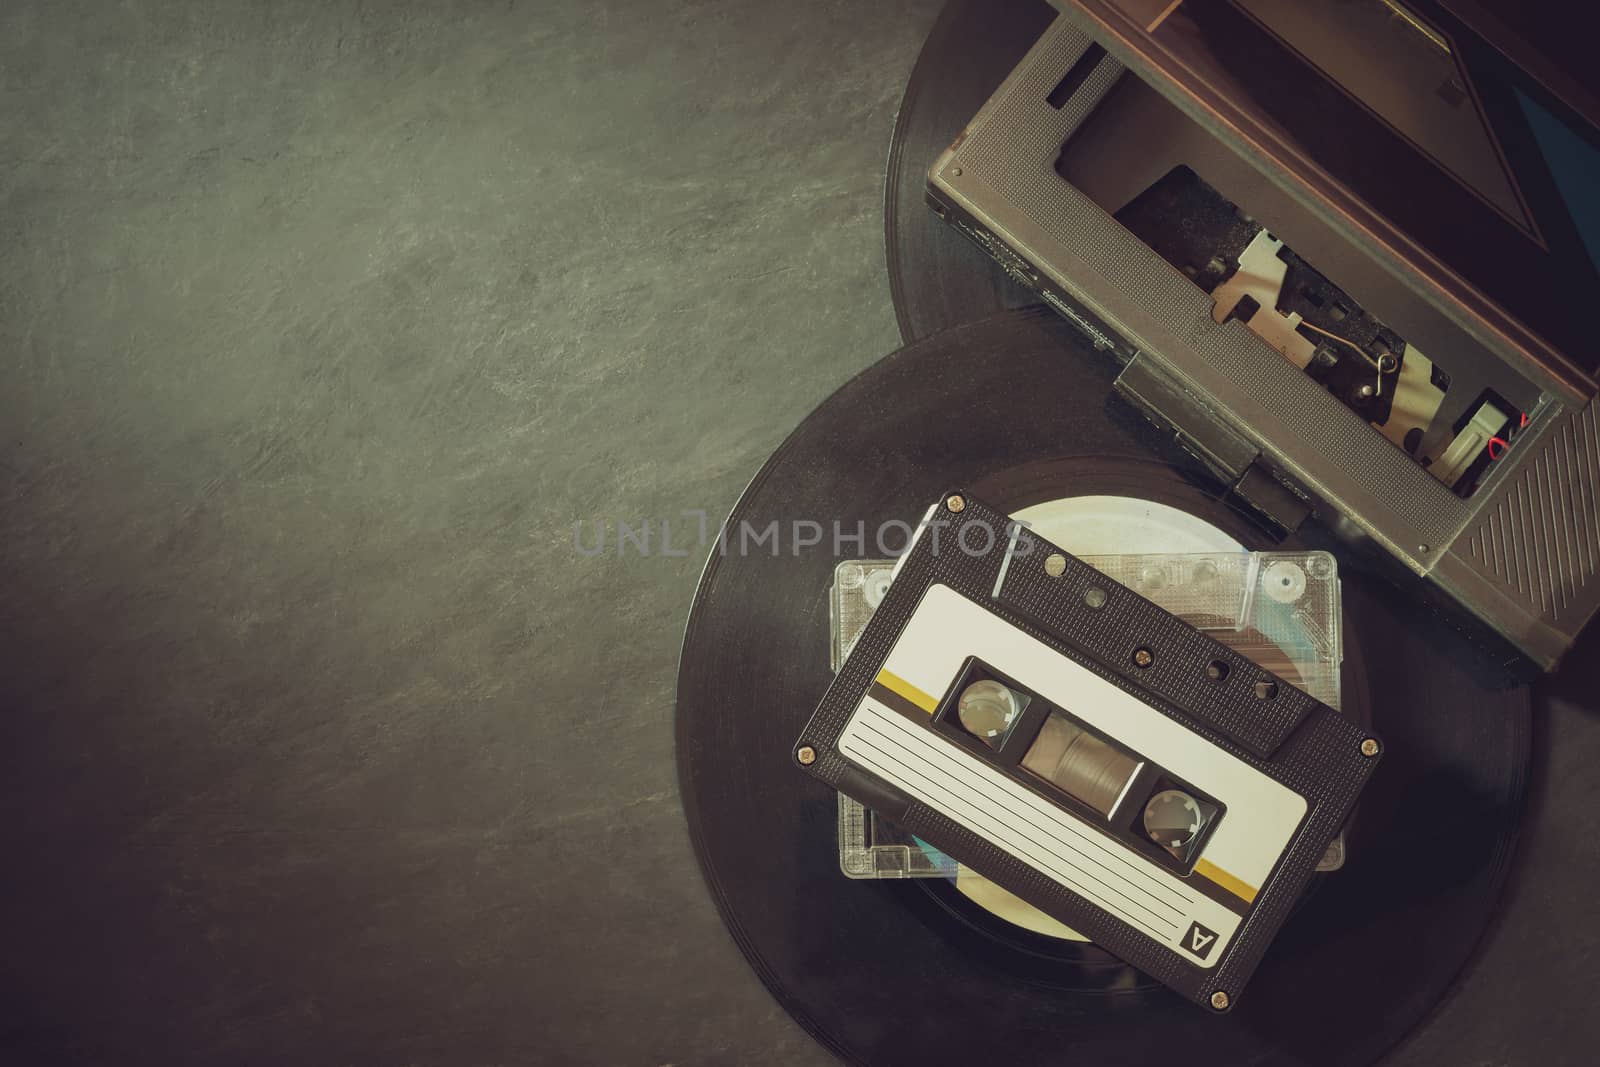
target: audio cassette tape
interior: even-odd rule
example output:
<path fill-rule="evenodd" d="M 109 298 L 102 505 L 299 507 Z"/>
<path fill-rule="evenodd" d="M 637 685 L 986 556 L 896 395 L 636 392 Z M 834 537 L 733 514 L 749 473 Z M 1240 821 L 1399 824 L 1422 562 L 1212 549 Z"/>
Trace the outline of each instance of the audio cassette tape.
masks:
<path fill-rule="evenodd" d="M 1229 1010 L 1346 818 L 1381 754 L 1379 739 L 1276 675 L 969 496 L 957 493 L 934 506 L 793 751 L 801 767 L 1201 1005 Z"/>
<path fill-rule="evenodd" d="M 1343 661 L 1341 589 L 1335 557 L 1324 551 L 1232 552 L 1082 555 L 1078 558 L 1343 714 L 1340 668 Z M 848 794 L 839 793 L 836 840 L 840 871 L 851 879 L 976 878 L 950 858 L 866 808 Z M 895 564 L 894 559 L 853 559 L 837 564 L 829 596 L 830 670 L 836 673 L 888 590 Z M 1317 867 L 1319 874 L 1339 870 L 1346 860 L 1343 833 L 1333 839 Z"/>

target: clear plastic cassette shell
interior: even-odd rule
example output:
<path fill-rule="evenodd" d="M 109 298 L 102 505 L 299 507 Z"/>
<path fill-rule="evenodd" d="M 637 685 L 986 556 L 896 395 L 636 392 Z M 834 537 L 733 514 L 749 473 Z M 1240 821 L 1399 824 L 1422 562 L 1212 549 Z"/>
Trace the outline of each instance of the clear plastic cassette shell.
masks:
<path fill-rule="evenodd" d="M 1340 588 L 1335 559 L 1326 552 L 1244 552 L 1156 555 L 1082 556 L 1086 563 L 1336 709 L 1340 709 L 1340 666 L 1343 659 Z M 863 879 L 956 876 L 957 863 L 841 793 L 838 798 L 839 867 L 848 877 Z M 831 666 L 836 672 L 881 601 L 893 576 L 894 560 L 846 560 L 837 565 L 830 597 Z M 1343 835 L 1332 840 L 1317 870 L 1330 871 L 1344 866 Z"/>

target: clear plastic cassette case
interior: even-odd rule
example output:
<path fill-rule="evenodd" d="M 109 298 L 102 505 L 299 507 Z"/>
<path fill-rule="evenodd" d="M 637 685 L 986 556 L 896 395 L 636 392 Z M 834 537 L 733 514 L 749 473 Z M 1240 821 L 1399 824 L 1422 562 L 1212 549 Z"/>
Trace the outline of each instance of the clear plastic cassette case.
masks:
<path fill-rule="evenodd" d="M 1340 709 L 1340 666 L 1343 658 L 1340 589 L 1335 559 L 1325 551 L 1101 556 L 1080 557 L 1106 575 L 1229 646 L 1333 708 Z M 955 877 L 958 867 L 954 861 L 846 796 L 838 796 L 838 841 L 840 869 L 851 878 Z M 836 672 L 889 588 L 894 560 L 846 560 L 837 565 L 830 597 L 831 666 Z M 1336 870 L 1345 862 L 1342 836 L 1333 840 L 1317 870 Z"/>

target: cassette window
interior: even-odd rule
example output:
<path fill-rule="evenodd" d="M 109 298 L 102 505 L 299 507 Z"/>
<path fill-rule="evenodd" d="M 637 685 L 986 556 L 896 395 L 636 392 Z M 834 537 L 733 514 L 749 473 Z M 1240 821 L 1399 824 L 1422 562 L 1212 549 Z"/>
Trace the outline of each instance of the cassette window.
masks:
<path fill-rule="evenodd" d="M 968 656 L 932 718 L 932 728 L 968 748 L 998 768 L 1007 768 L 1016 778 L 1155 861 L 1187 877 L 1225 809 L 1216 800 L 982 660 Z"/>
<path fill-rule="evenodd" d="M 1120 800 L 1132 784 L 1142 764 L 1137 758 L 1060 711 L 1052 711 L 1043 723 L 1037 736 L 1022 757 L 1021 767 L 1109 819 Z"/>

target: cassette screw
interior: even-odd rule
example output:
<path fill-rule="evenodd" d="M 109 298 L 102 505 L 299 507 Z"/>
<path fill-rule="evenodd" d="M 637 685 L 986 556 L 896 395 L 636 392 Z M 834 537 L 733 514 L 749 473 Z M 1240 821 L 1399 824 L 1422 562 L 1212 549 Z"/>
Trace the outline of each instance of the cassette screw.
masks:
<path fill-rule="evenodd" d="M 1064 574 L 1066 567 L 1066 561 L 1064 556 L 1058 553 L 1054 553 L 1047 557 L 1044 564 L 1044 568 L 1047 575 L 1053 578 L 1059 578 Z"/>
<path fill-rule="evenodd" d="M 803 765 L 810 766 L 816 761 L 816 752 L 814 748 L 810 746 L 801 746 L 796 753 L 797 760 Z"/>
<path fill-rule="evenodd" d="M 1141 647 L 1135 650 L 1133 654 L 1132 659 L 1135 665 L 1142 669 L 1147 668 L 1153 663 L 1153 655 L 1148 648 Z"/>
<path fill-rule="evenodd" d="M 952 495 L 947 499 L 946 504 L 949 511 L 953 513 L 959 513 L 963 511 L 965 507 L 965 499 L 960 495 Z"/>
<path fill-rule="evenodd" d="M 1279 689 L 1274 681 L 1264 679 L 1256 682 L 1254 689 L 1255 696 L 1259 699 L 1268 700 L 1275 698 Z"/>
<path fill-rule="evenodd" d="M 1227 1009 L 1230 1002 L 1227 994 L 1222 991 L 1217 991 L 1212 994 L 1210 1001 L 1211 1005 L 1217 1010 L 1221 1011 Z"/>
<path fill-rule="evenodd" d="M 962 167 L 953 167 L 950 174 L 954 177 L 958 177 L 962 176 L 963 172 Z"/>
<path fill-rule="evenodd" d="M 1376 756 L 1380 750 L 1380 746 L 1376 739 L 1368 738 L 1361 742 L 1360 750 L 1363 755 L 1370 758 Z"/>
<path fill-rule="evenodd" d="M 1104 607 L 1107 601 L 1107 595 L 1104 590 L 1096 587 L 1092 587 L 1084 593 L 1084 602 L 1091 610 L 1098 610 Z"/>
<path fill-rule="evenodd" d="M 1229 666 L 1224 660 L 1216 659 L 1209 664 L 1206 669 L 1206 674 L 1209 679 L 1216 682 L 1221 682 L 1227 678 L 1229 671 Z"/>

